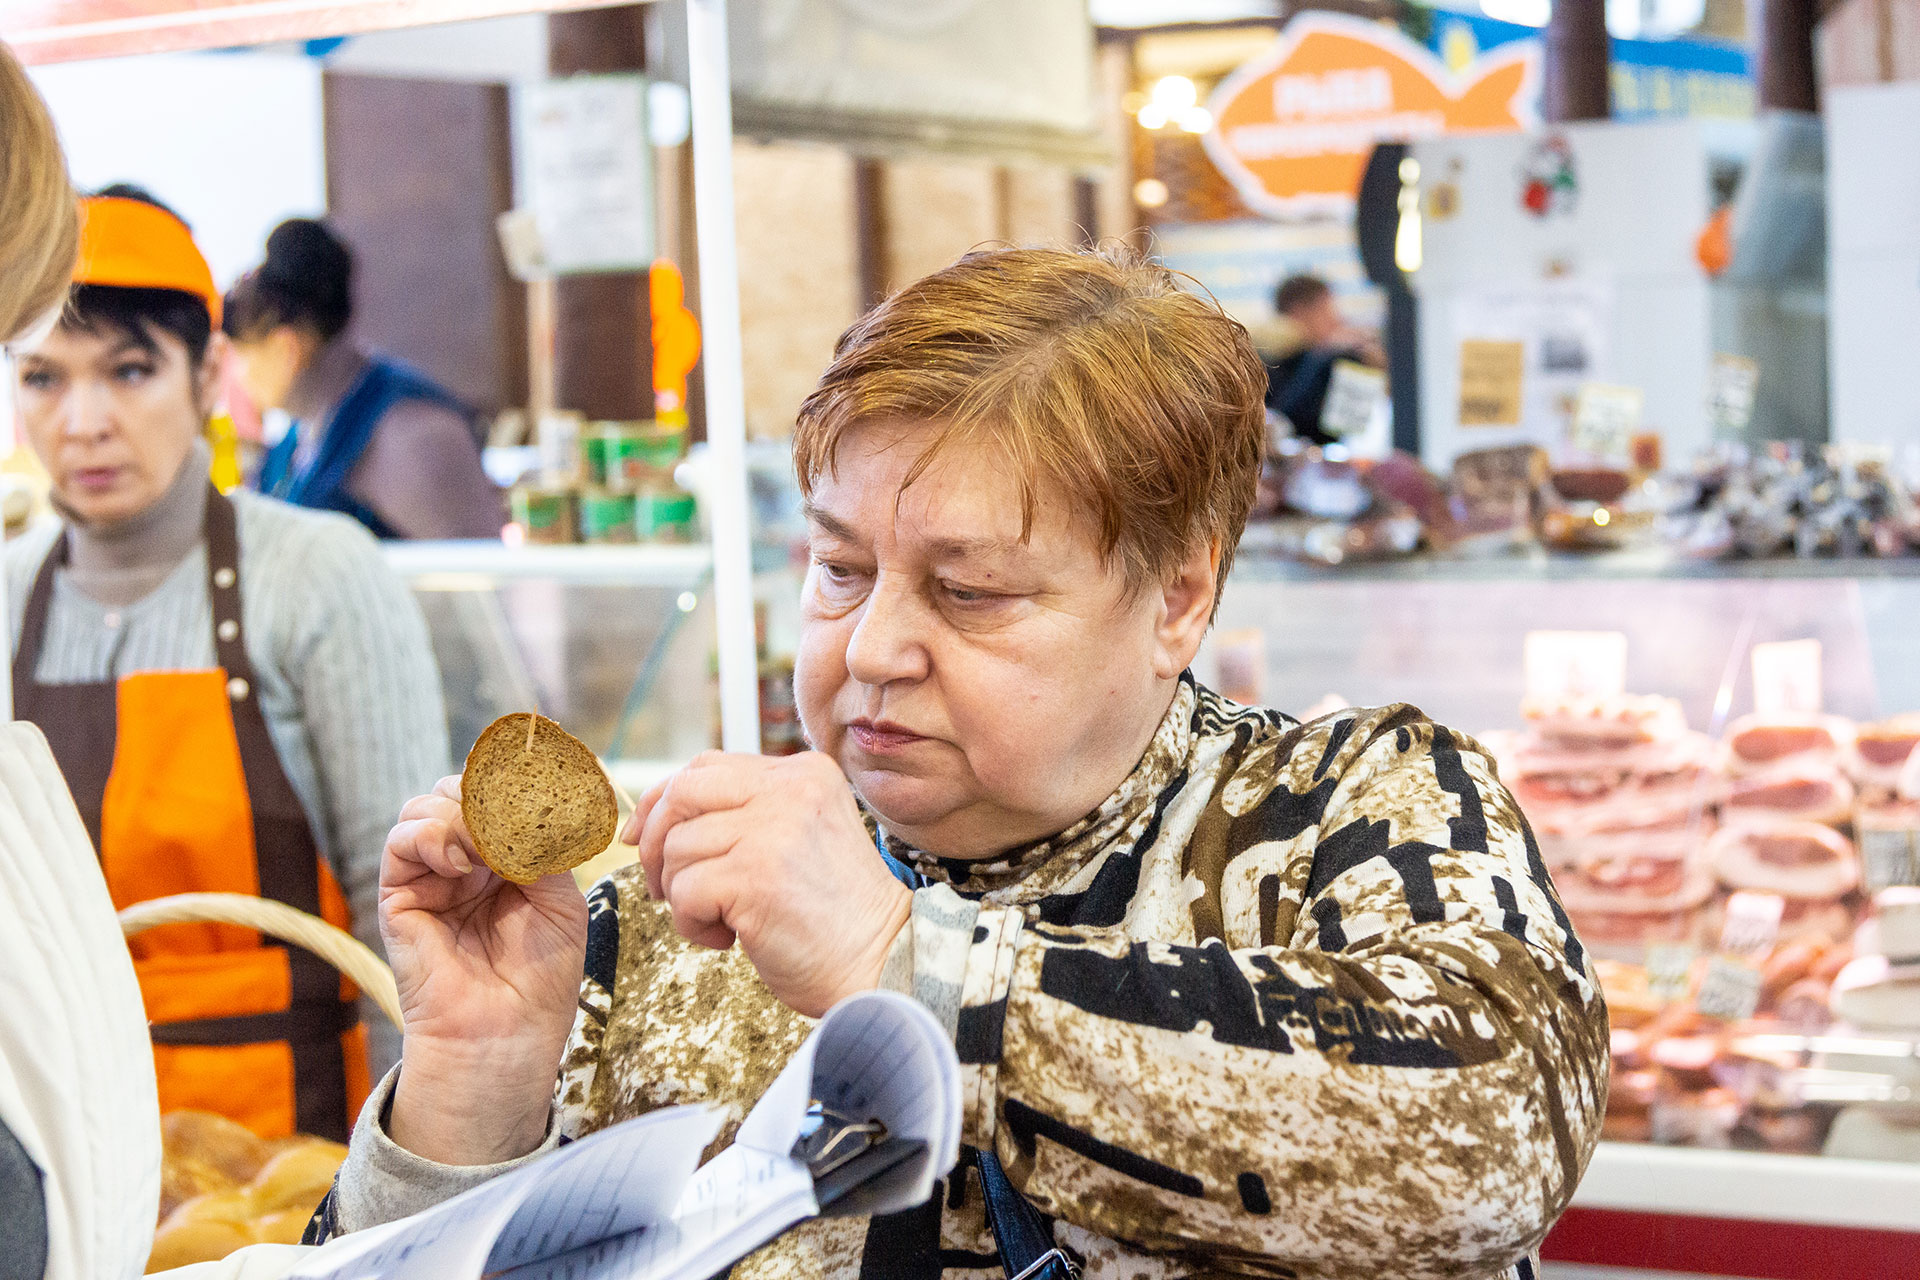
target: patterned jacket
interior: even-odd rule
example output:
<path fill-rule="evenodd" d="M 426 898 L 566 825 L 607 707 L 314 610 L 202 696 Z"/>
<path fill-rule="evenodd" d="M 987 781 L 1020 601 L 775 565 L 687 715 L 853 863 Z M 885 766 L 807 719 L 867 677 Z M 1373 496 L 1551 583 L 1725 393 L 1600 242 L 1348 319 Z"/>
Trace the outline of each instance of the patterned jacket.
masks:
<path fill-rule="evenodd" d="M 928 878 L 888 965 L 888 984 L 914 992 L 954 1029 L 965 1098 L 964 1142 L 997 1152 L 1012 1182 L 1051 1219 L 1055 1240 L 1096 1280 L 1140 1280 L 1221 1274 L 1281 1277 L 1533 1277 L 1537 1245 L 1570 1197 L 1597 1139 L 1607 1088 L 1607 1018 L 1596 980 L 1552 888 L 1531 832 L 1482 749 L 1406 706 L 1345 711 L 1310 724 L 1228 702 L 1186 677 L 1142 762 L 1103 805 L 1060 835 L 988 864 L 936 860 L 879 833 L 890 853 Z M 701 1100 L 725 1104 L 736 1125 L 812 1026 L 772 997 L 738 949 L 720 954 L 682 942 L 634 867 L 595 887 L 581 1010 L 557 1090 L 555 1135 L 578 1135 L 664 1105 Z M 734 1280 L 998 1280 L 1001 1274 L 976 1171 L 964 1158 L 926 1207 L 882 1218 L 807 1222 L 735 1266 Z M 355 1229 L 420 1205 L 382 1203 L 424 1163 L 362 1134 L 336 1193 L 338 1222 Z"/>

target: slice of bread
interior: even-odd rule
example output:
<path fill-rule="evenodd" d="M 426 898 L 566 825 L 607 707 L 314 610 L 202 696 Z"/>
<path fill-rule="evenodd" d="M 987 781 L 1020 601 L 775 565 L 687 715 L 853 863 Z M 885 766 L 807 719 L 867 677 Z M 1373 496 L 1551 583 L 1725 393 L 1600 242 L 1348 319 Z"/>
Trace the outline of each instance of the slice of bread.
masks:
<path fill-rule="evenodd" d="M 462 813 L 477 850 L 490 869 L 516 884 L 531 884 L 545 875 L 567 871 L 604 851 L 613 839 L 619 816 L 614 791 L 592 751 L 553 721 L 532 713 L 518 713 L 497 719 L 480 736 L 468 756 L 462 778 Z"/>

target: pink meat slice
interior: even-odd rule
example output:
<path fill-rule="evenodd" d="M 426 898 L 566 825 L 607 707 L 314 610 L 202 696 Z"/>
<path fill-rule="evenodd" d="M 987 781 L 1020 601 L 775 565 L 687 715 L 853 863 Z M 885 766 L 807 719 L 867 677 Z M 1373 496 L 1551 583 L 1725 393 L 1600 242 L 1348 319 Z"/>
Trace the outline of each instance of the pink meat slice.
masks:
<path fill-rule="evenodd" d="M 1756 818 L 1790 818 L 1837 825 L 1850 821 L 1856 790 L 1834 765 L 1805 762 L 1734 779 L 1724 807 L 1729 820 Z"/>
<path fill-rule="evenodd" d="M 1740 718 L 1729 726 L 1725 735 L 1729 769 L 1735 773 L 1769 769 L 1795 760 L 1835 764 L 1854 739 L 1853 723 L 1840 717 L 1820 715 L 1764 716 L 1755 714 Z"/>
<path fill-rule="evenodd" d="M 1799 901 L 1823 901 L 1836 899 L 1852 891 L 1860 883 L 1859 859 L 1852 843 L 1826 825 L 1816 822 L 1787 819 L 1743 823 L 1726 827 L 1708 841 L 1705 856 L 1714 873 L 1731 889 L 1764 892 Z"/>

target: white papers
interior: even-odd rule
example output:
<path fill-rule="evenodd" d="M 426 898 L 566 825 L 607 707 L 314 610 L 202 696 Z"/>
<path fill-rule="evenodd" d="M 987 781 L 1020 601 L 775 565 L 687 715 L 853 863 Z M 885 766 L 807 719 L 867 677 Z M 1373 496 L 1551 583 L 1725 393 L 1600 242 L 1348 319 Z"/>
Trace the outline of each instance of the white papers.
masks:
<path fill-rule="evenodd" d="M 952 1045 L 933 1016 L 907 996 L 871 991 L 850 998 L 829 1012 L 744 1121 L 732 1146 L 695 1172 L 700 1154 L 718 1132 L 723 1113 L 703 1104 L 669 1108 L 603 1130 L 421 1214 L 331 1243 L 290 1274 L 296 1280 L 475 1280 L 503 1275 L 519 1280 L 705 1280 L 794 1224 L 820 1212 L 809 1167 L 791 1154 L 814 1100 L 842 1114 L 881 1121 L 891 1136 L 922 1141 L 926 1151 L 852 1190 L 833 1206 L 836 1214 L 891 1212 L 923 1203 L 958 1156 L 960 1121 L 958 1065 Z"/>

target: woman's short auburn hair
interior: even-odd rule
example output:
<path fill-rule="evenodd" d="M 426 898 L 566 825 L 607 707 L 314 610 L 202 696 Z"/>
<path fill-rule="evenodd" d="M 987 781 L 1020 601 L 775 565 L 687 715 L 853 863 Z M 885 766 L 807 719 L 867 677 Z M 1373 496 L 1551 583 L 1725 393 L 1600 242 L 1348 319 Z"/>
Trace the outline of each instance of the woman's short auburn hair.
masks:
<path fill-rule="evenodd" d="M 78 203 L 54 126 L 44 102 L 10 49 L 0 42 L 0 345 L 17 339 L 55 309 L 67 295 L 78 252 Z"/>
<path fill-rule="evenodd" d="M 979 444 L 1004 449 L 1021 479 L 1024 537 L 1044 491 L 1060 492 L 1097 533 L 1101 550 L 1136 590 L 1165 580 L 1195 548 L 1218 542 L 1223 583 L 1252 504 L 1265 447 L 1266 370 L 1245 329 L 1204 292 L 1122 245 L 1091 249 L 993 249 L 976 251 L 893 294 L 850 327 L 838 341 L 833 360 L 799 411 L 794 440 L 797 477 L 803 493 L 834 466 L 837 448 L 848 431 L 865 423 L 909 421 L 933 424 L 939 432 L 907 475 L 909 485 L 946 449 Z"/>

